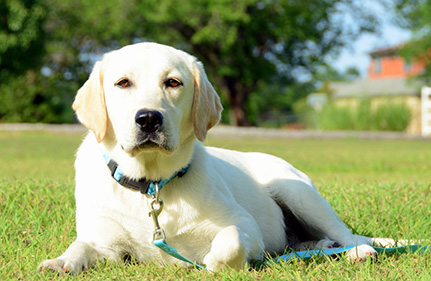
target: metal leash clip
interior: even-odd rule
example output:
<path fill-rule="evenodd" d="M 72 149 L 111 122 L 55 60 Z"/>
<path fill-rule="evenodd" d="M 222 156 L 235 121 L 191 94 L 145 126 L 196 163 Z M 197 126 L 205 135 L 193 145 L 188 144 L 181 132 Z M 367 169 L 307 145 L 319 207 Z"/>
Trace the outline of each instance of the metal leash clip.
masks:
<path fill-rule="evenodd" d="M 153 233 L 153 241 L 159 239 L 166 239 L 166 236 L 163 230 L 160 226 L 158 220 L 158 216 L 161 212 L 163 208 L 163 201 L 159 196 L 159 190 L 157 182 L 156 185 L 156 195 L 153 196 L 151 200 L 150 205 L 151 211 L 149 212 L 149 216 L 152 216 L 155 228 L 154 232 Z"/>
<path fill-rule="evenodd" d="M 153 244 L 161 250 L 167 254 L 180 260 L 191 264 L 196 267 L 202 269 L 206 269 L 206 267 L 198 264 L 186 258 L 179 253 L 176 249 L 169 245 L 166 241 L 166 236 L 164 230 L 160 226 L 158 221 L 158 217 L 163 209 L 163 201 L 159 197 L 159 188 L 158 183 L 155 183 L 156 191 L 154 195 L 152 196 L 150 204 L 150 209 L 149 216 L 152 216 L 154 222 L 155 228 L 153 235 Z"/>

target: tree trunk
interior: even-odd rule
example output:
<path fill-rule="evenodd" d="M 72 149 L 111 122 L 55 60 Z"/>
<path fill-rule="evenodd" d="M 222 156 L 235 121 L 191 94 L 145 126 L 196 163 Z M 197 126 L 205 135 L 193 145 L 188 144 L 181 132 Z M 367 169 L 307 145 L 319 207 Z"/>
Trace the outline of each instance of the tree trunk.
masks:
<path fill-rule="evenodd" d="M 248 119 L 246 115 L 246 110 L 245 105 L 249 92 L 246 88 L 241 85 L 235 78 L 231 77 L 224 78 L 224 80 L 228 93 L 229 102 L 235 119 L 235 124 L 238 126 L 251 126 L 252 124 Z"/>
<path fill-rule="evenodd" d="M 250 126 L 252 125 L 250 121 L 248 119 L 246 115 L 246 111 L 243 103 L 242 102 L 235 99 L 230 102 L 231 104 L 231 110 L 233 111 L 233 115 L 235 119 L 235 124 L 238 126 Z M 231 93 L 228 94 L 231 96 Z"/>

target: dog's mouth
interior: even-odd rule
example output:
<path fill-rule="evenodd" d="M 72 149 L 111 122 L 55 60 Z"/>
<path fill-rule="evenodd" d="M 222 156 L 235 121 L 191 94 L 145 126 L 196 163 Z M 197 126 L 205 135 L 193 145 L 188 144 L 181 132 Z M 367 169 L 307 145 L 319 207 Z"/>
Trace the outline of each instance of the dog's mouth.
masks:
<path fill-rule="evenodd" d="M 130 148 L 122 147 L 124 151 L 134 156 L 135 155 L 141 152 L 149 152 L 158 151 L 169 152 L 172 150 L 168 144 L 167 137 L 163 134 L 158 132 L 149 134 L 143 133 L 138 134 L 135 143 Z"/>
<path fill-rule="evenodd" d="M 149 140 L 142 142 L 138 144 L 135 146 L 135 150 L 152 150 L 156 148 L 156 149 L 160 149 L 167 150 L 167 148 L 163 143 L 152 141 L 154 140 Z"/>

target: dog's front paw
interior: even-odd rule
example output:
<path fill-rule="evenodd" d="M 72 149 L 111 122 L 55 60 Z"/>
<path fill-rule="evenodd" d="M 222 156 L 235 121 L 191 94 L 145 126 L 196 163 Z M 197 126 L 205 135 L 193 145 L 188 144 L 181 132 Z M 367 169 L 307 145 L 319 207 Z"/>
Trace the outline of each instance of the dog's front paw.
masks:
<path fill-rule="evenodd" d="M 351 261 L 365 262 L 368 259 L 376 260 L 378 256 L 378 252 L 372 247 L 364 244 L 365 245 L 360 245 L 355 247 L 347 252 L 347 259 Z"/>
<path fill-rule="evenodd" d="M 209 271 L 221 271 L 228 268 L 234 268 L 239 269 L 245 266 L 246 260 L 246 253 L 245 249 L 238 244 L 231 243 L 230 247 L 221 247 L 217 249 L 212 248 L 211 252 L 206 255 L 204 259 L 204 263 Z"/>
<path fill-rule="evenodd" d="M 59 273 L 61 275 L 65 273 L 77 274 L 86 268 L 86 265 L 83 263 L 75 261 L 76 262 L 67 261 L 62 259 L 56 258 L 58 259 L 51 259 L 43 261 L 38 267 L 39 271 L 42 271 L 46 269 L 55 272 Z"/>
<path fill-rule="evenodd" d="M 213 240 L 211 249 L 209 253 L 204 257 L 204 263 L 210 271 L 219 271 L 228 268 L 243 268 L 246 262 L 247 248 L 244 244 L 245 244 L 244 239 L 241 235 L 240 231 L 234 226 L 229 226 L 220 231 Z"/>

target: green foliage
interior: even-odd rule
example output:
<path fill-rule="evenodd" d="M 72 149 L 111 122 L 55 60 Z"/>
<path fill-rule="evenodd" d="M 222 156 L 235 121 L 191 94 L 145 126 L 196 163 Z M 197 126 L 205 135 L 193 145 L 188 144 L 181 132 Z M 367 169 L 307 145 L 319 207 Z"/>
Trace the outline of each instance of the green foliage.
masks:
<path fill-rule="evenodd" d="M 381 115 L 380 112 L 382 109 L 382 107 L 380 107 L 375 111 L 377 112 L 372 112 L 371 107 L 371 100 L 367 98 L 365 98 L 360 101 L 356 109 L 356 115 L 352 123 L 354 124 L 356 130 L 379 130 L 379 126 L 374 127 L 376 117 L 378 117 L 374 115 Z M 389 104 L 389 108 L 393 107 Z"/>
<path fill-rule="evenodd" d="M 323 82 L 332 81 L 352 81 L 360 77 L 360 73 L 358 69 L 355 67 L 348 67 L 344 72 L 340 72 L 332 66 L 324 64 L 318 67 L 313 77 L 316 81 Z"/>
<path fill-rule="evenodd" d="M 64 94 L 72 91 L 76 91 L 76 88 L 62 88 L 58 82 L 48 77 L 44 77 L 39 73 L 33 71 L 29 71 L 23 75 L 9 77 L 7 87 L 0 88 L 0 120 L 6 122 L 33 122 L 56 123 L 68 123 L 73 122 L 73 114 L 70 105 L 72 102 L 71 96 Z M 62 86 L 69 87 L 73 87 L 73 83 L 67 83 Z"/>
<path fill-rule="evenodd" d="M 73 95 L 77 88 L 74 81 L 63 83 L 65 79 L 58 75 L 45 76 L 40 72 L 49 54 L 47 29 L 45 25 L 48 20 L 48 10 L 45 1 L 37 0 L 22 1 L 18 0 L 7 0 L 0 3 L 0 79 L 2 86 L 0 90 L 0 121 L 7 122 L 45 122 L 50 123 L 73 122 L 73 116 L 70 106 Z"/>
<path fill-rule="evenodd" d="M 341 0 L 335 1 L 308 0 L 296 1 L 260 1 L 256 0 L 240 1 L 214 1 L 182 2 L 175 0 L 160 0 L 154 7 L 145 2 L 141 5 L 142 18 L 154 23 L 145 33 L 146 37 L 165 43 L 180 46 L 190 51 L 204 61 L 211 77 L 221 94 L 226 95 L 228 104 L 238 125 L 250 125 L 250 119 L 254 119 L 252 123 L 256 123 L 258 118 L 254 113 L 266 108 L 257 108 L 255 102 L 249 102 L 249 98 L 254 94 L 267 96 L 272 93 L 271 99 L 276 100 L 281 92 L 289 91 L 294 92 L 300 78 L 306 76 L 311 77 L 317 66 L 323 64 L 325 56 L 336 51 L 361 31 L 374 29 L 375 19 L 362 9 L 358 9 L 353 2 Z M 357 29 L 341 23 L 341 17 L 335 17 L 336 13 L 347 12 L 350 8 L 355 11 L 353 15 L 356 19 Z M 271 86 L 263 91 L 257 90 L 264 84 Z M 274 85 L 284 91 L 273 91 L 273 85 Z M 293 103 L 289 103 L 284 110 L 289 111 Z M 282 104 L 286 104 L 288 98 L 284 97 Z"/>
<path fill-rule="evenodd" d="M 287 114 L 295 111 L 294 106 L 295 102 L 300 99 L 305 97 L 313 88 L 312 83 L 295 83 L 289 86 L 281 84 L 279 81 L 272 84 L 262 83 L 258 85 L 256 90 L 251 93 L 247 103 L 247 117 L 255 124 L 261 126 L 265 124 L 272 127 L 279 127 L 286 124 L 287 122 L 291 123 L 296 122 L 294 114 Z"/>
<path fill-rule="evenodd" d="M 44 52 L 45 33 L 43 27 L 46 17 L 46 11 L 42 1 L 36 0 L 21 1 L 17 0 L 1 0 L 0 6 L 0 81 L 8 81 L 3 78 L 8 74 L 20 75 L 29 68 L 40 67 Z"/>
<path fill-rule="evenodd" d="M 322 258 L 275 264 L 260 268 L 238 271 L 232 270 L 216 273 L 184 269 L 178 266 L 165 266 L 153 264 L 98 262 L 95 267 L 77 276 L 59 276 L 49 271 L 39 272 L 35 269 L 42 260 L 60 255 L 76 237 L 73 173 L 74 154 L 82 136 L 37 132 L 0 132 L 0 171 L 0 276 L 2 280 L 197 280 L 375 280 L 377 276 L 386 280 L 429 280 L 431 276 L 430 266 L 431 254 L 381 255 L 376 263 L 348 263 L 343 256 L 338 259 Z M 429 160 L 431 156 L 431 147 L 427 141 L 336 139 L 338 140 L 312 139 L 290 140 L 282 139 L 263 139 L 215 138 L 210 136 L 208 140 L 209 145 L 245 151 L 262 151 L 284 158 L 312 177 L 320 193 L 328 200 L 342 220 L 348 224 L 356 233 L 382 237 L 413 239 L 429 238 L 431 204 L 431 194 L 429 176 Z"/>
<path fill-rule="evenodd" d="M 397 20 L 400 25 L 411 30 L 413 34 L 412 38 L 404 47 L 401 51 L 406 60 L 411 61 L 417 60 L 425 63 L 425 71 L 418 76 L 426 83 L 431 83 L 431 31 L 431 1 L 415 0 L 395 0 L 395 7 L 398 14 Z"/>
<path fill-rule="evenodd" d="M 350 108 L 344 107 L 337 107 L 332 104 L 327 104 L 322 110 L 319 114 L 317 119 L 318 121 L 318 128 L 325 130 L 349 130 L 354 129 L 354 119 L 353 121 L 355 115 Z"/>
<path fill-rule="evenodd" d="M 318 113 L 316 118 L 317 122 L 317 128 L 325 130 L 349 130 L 394 131 L 404 131 L 409 124 L 411 115 L 409 108 L 406 105 L 389 102 L 379 106 L 372 111 L 370 99 L 363 99 L 356 108 L 338 106 L 333 103 L 329 103 L 323 107 L 322 111 Z"/>
<path fill-rule="evenodd" d="M 127 44 L 143 41 L 155 41 L 183 49 L 195 55 L 204 62 L 212 82 L 223 97 L 225 108 L 233 111 L 223 115 L 224 121 L 233 116 L 237 124 L 250 124 L 249 119 L 258 120 L 255 114 L 273 106 L 258 106 L 248 99 L 253 95 L 272 93 L 270 100 L 282 99 L 283 109 L 289 111 L 293 100 L 306 94 L 295 94 L 305 76 L 310 79 L 318 66 L 322 64 L 326 55 L 333 54 L 361 32 L 375 30 L 375 19 L 372 14 L 359 8 L 357 4 L 349 0 L 318 0 L 270 1 L 248 0 L 244 1 L 228 0 L 221 1 L 137 0 L 79 0 L 6 0 L 0 3 L 1 18 L 0 25 L 0 42 L 8 42 L 0 46 L 1 68 L 8 73 L 19 69 L 24 76 L 29 70 L 39 74 L 43 66 L 45 76 L 57 83 L 23 84 L 19 91 L 26 92 L 31 104 L 35 91 L 47 101 L 51 100 L 51 93 L 63 91 L 60 95 L 65 97 L 64 103 L 69 102 L 74 95 L 78 85 L 84 82 L 94 62 L 100 54 Z M 344 24 L 341 14 L 348 12 L 355 21 L 355 27 Z M 281 89 L 284 97 L 278 98 L 280 91 L 266 90 L 260 85 L 275 85 Z M 8 76 L 0 73 L 0 81 L 15 81 Z M 20 120 L 29 121 L 34 120 L 21 115 Z M 0 120 L 17 119 L 3 115 Z M 0 111 L 10 114 L 10 110 L 3 109 L 0 103 Z M 48 105 L 49 111 L 58 112 L 52 105 Z M 18 107 L 14 115 L 19 115 L 22 110 Z M 290 99 L 287 93 L 294 93 Z"/>
<path fill-rule="evenodd" d="M 407 127 L 410 121 L 411 115 L 410 111 L 406 105 L 400 104 L 389 104 L 391 103 L 379 106 L 374 115 L 375 121 L 378 130 L 389 131 L 404 131 Z"/>

